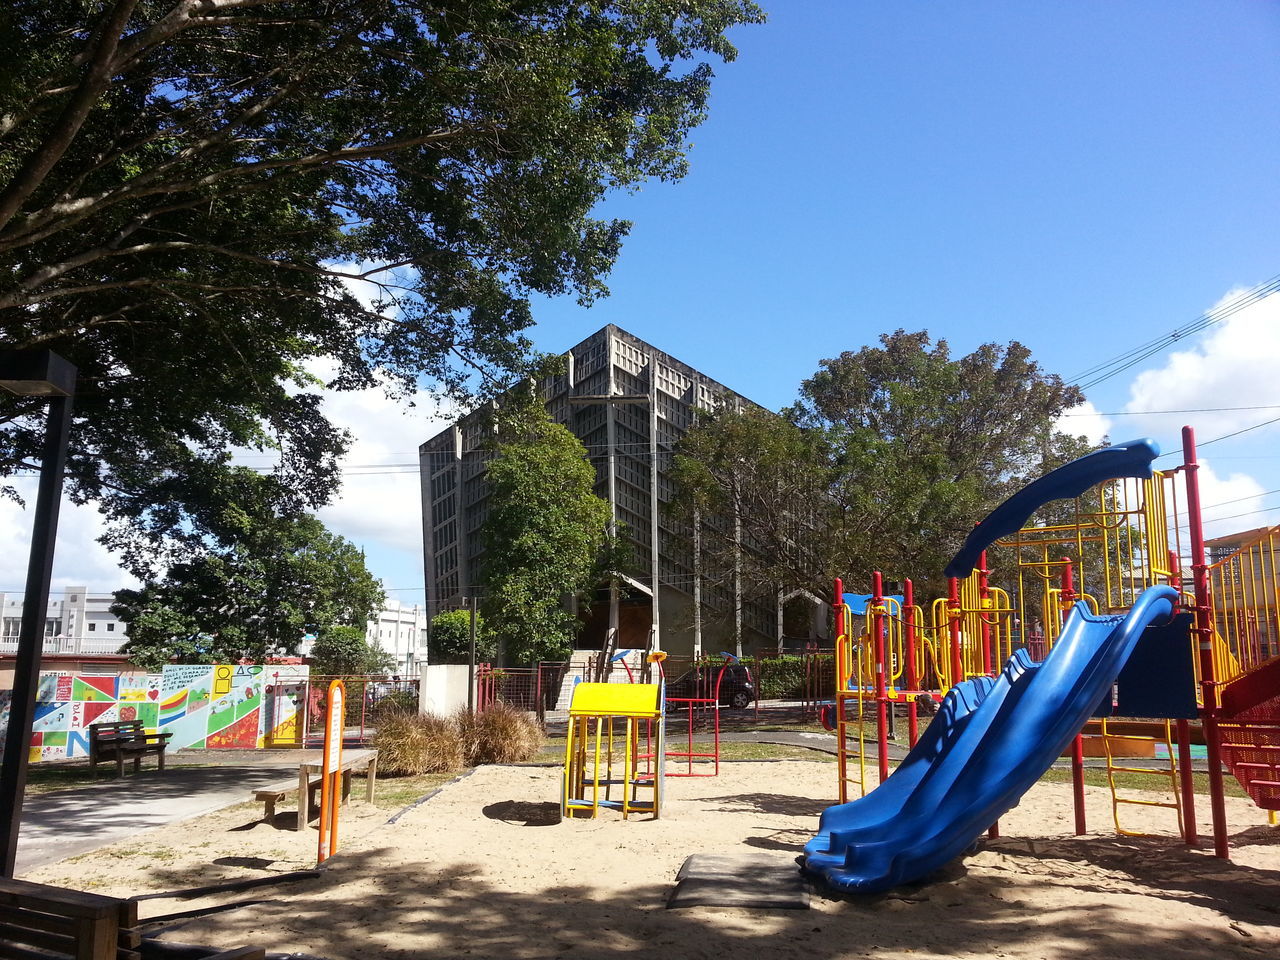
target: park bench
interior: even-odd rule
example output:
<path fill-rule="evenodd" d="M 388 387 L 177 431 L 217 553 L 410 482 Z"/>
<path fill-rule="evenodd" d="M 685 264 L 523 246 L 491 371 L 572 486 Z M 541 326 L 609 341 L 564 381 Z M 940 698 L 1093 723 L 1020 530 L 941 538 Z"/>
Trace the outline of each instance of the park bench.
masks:
<path fill-rule="evenodd" d="M 0 957 L 36 960 L 141 960 L 144 950 L 136 902 L 25 881 L 0 877 Z M 264 960 L 264 948 L 242 947 L 220 952 L 212 947 L 202 960 Z"/>
<path fill-rule="evenodd" d="M 298 776 L 265 784 L 252 790 L 253 800 L 264 803 L 264 819 L 271 822 L 276 814 L 276 804 L 295 792 L 299 795 L 296 830 L 304 830 L 312 816 L 318 813 L 318 792 L 323 782 L 322 761 L 318 756 L 300 760 Z M 349 800 L 352 773 L 363 770 L 366 777 L 366 801 L 372 803 L 374 799 L 378 749 L 356 749 L 344 753 L 341 763 L 341 802 L 345 805 Z"/>
<path fill-rule="evenodd" d="M 164 770 L 165 750 L 171 733 L 147 734 L 141 721 L 129 721 L 95 723 L 90 725 L 89 753 L 91 769 L 95 769 L 100 760 L 115 759 L 117 766 L 117 776 L 123 776 L 123 765 L 126 758 L 133 759 L 135 775 L 140 772 L 142 760 L 146 753 L 153 752 L 157 755 L 159 770 Z"/>
<path fill-rule="evenodd" d="M 276 813 L 276 804 L 302 788 L 300 778 L 291 777 L 286 779 L 263 785 L 253 790 L 253 799 L 264 803 L 264 819 L 269 822 L 274 820 Z M 299 803 L 299 829 L 306 825 L 301 823 L 303 810 L 309 811 L 318 810 L 317 792 L 323 783 L 323 775 L 318 774 L 308 777 L 308 795 L 306 804 Z"/>

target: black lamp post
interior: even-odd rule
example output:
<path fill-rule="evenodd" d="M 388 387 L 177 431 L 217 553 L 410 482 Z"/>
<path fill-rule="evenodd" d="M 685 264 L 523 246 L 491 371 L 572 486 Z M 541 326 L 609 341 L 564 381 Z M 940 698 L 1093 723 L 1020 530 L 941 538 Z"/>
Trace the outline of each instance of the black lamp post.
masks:
<path fill-rule="evenodd" d="M 1 350 L 0 355 L 0 388 L 17 396 L 49 398 L 46 431 L 35 511 L 31 546 L 16 660 L 9 724 L 5 737 L 3 763 L 0 767 L 0 876 L 11 878 L 14 874 L 21 808 L 25 786 L 54 553 L 54 547 L 77 369 L 73 364 L 51 351 L 25 351 Z"/>

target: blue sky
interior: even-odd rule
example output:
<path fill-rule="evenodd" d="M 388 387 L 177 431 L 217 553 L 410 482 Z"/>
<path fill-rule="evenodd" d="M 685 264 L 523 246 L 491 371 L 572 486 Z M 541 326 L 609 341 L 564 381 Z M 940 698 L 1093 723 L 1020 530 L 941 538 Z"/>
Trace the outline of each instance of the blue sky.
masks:
<path fill-rule="evenodd" d="M 601 213 L 636 221 L 610 283 L 613 295 L 587 311 L 569 299 L 538 301 L 532 338 L 540 349 L 561 352 L 608 322 L 617 324 L 769 407 L 783 407 L 823 358 L 859 348 L 894 328 L 927 329 L 962 353 L 985 341 L 1021 340 L 1047 369 L 1071 380 L 1092 365 L 1188 323 L 1228 295 L 1280 275 L 1277 95 L 1280 91 L 1280 5 L 1246 0 L 1203 2 L 913 2 L 909 0 L 772 0 L 769 24 L 737 30 L 738 61 L 717 67 L 708 121 L 694 132 L 689 177 L 609 199 Z M 1072 422 L 1119 440 L 1150 434 L 1170 450 L 1184 421 L 1209 439 L 1280 415 L 1280 297 L 1273 297 L 1088 391 L 1093 409 L 1107 413 L 1245 406 L 1273 409 L 1180 415 L 1077 417 Z M 334 399 L 333 414 L 358 435 L 342 499 L 322 514 L 332 527 L 366 548 L 371 566 L 398 599 L 422 599 L 415 446 L 442 426 L 429 405 L 401 414 L 376 394 Z M 1280 424 L 1213 445 L 1205 502 L 1223 503 L 1221 532 L 1279 521 L 1280 495 Z M 92 544 L 93 515 L 68 511 L 56 578 L 106 592 L 123 582 L 111 559 Z M 5 505 L 0 530 L 20 541 L 29 522 Z M 25 560 L 0 568 L 0 590 L 20 587 Z"/>

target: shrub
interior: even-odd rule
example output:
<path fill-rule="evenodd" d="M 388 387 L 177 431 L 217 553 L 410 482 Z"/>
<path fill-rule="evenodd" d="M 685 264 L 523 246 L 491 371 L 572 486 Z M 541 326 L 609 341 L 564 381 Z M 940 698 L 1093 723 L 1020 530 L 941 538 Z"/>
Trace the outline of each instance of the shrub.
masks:
<path fill-rule="evenodd" d="M 405 690 L 396 690 L 383 697 L 374 704 L 371 714 L 371 719 L 375 724 L 379 722 L 390 713 L 398 712 L 416 712 L 418 705 L 418 696 L 416 692 Z"/>
<path fill-rule="evenodd" d="M 381 715 L 378 729 L 372 739 L 372 745 L 379 750 L 378 771 L 393 776 L 411 776 L 429 773 L 448 773 L 464 765 L 464 751 L 458 728 L 451 719 L 404 709 L 389 708 Z"/>
<path fill-rule="evenodd" d="M 464 708 L 455 715 L 455 724 L 463 744 L 464 755 L 468 765 L 491 763 L 511 763 L 532 760 L 540 751 L 545 741 L 543 731 L 532 716 L 506 703 L 499 702 L 472 717 Z"/>
<path fill-rule="evenodd" d="M 757 678 L 760 699 L 799 699 L 803 697 L 805 684 L 805 661 L 803 657 L 791 655 L 762 658 L 749 662 L 753 675 Z"/>

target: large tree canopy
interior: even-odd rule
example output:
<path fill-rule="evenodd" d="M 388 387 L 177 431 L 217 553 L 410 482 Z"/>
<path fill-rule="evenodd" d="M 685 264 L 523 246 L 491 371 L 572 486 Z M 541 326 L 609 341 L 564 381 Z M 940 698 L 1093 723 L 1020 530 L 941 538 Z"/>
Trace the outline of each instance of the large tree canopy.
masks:
<path fill-rule="evenodd" d="M 701 542 L 709 570 L 723 570 L 741 540 L 744 587 L 748 594 L 765 597 L 778 586 L 806 586 L 824 593 L 835 575 L 866 589 L 870 569 L 882 569 L 889 578 L 913 577 L 924 595 L 942 589 L 942 568 L 977 520 L 1027 481 L 1085 451 L 1087 443 L 1056 430 L 1058 414 L 1082 401 L 1080 391 L 1043 370 L 1021 343 L 983 344 L 966 356 L 952 358 L 948 342 L 901 330 L 881 336 L 879 344 L 822 361 L 816 374 L 802 384 L 799 401 L 779 418 L 749 410 L 708 415 L 682 442 L 677 471 L 678 504 L 688 517 L 698 507 L 704 521 Z"/>
<path fill-rule="evenodd" d="M 684 174 L 687 133 L 703 117 L 712 72 L 703 57 L 733 58 L 726 30 L 763 17 L 751 0 L 592 0 L 13 0 L 0 11 L 0 46 L 7 54 L 0 86 L 0 346 L 52 348 L 79 365 L 82 380 L 68 476 L 72 497 L 96 501 L 134 532 L 116 535 L 138 573 L 157 567 L 156 540 L 203 549 L 237 490 L 227 484 L 226 450 L 236 447 L 279 450 L 279 469 L 255 482 L 250 500 L 297 510 L 324 502 L 336 483 L 335 460 L 347 439 L 324 418 L 305 364 L 320 355 L 338 361 L 334 387 L 460 385 L 468 369 L 500 374 L 521 368 L 531 293 L 599 296 L 629 224 L 590 215 L 606 190 Z M 41 431 L 36 407 L 10 400 L 1 411 L 0 477 L 33 460 Z M 376 302 L 361 302 L 346 285 L 360 276 L 376 283 Z"/>
<path fill-rule="evenodd" d="M 306 632 L 317 634 L 320 647 L 350 636 L 337 628 L 354 628 L 362 644 L 367 623 L 384 602 L 382 586 L 365 567 L 363 552 L 347 541 L 327 531 L 316 517 L 282 518 L 270 524 L 255 522 L 251 530 L 244 531 L 236 548 L 223 548 L 171 567 L 163 579 L 146 583 L 140 590 L 117 590 L 112 611 L 128 625 L 129 640 L 123 649 L 137 664 L 153 670 L 171 661 L 183 663 L 226 663 L 245 658 L 261 663 L 269 655 L 295 653 Z"/>

